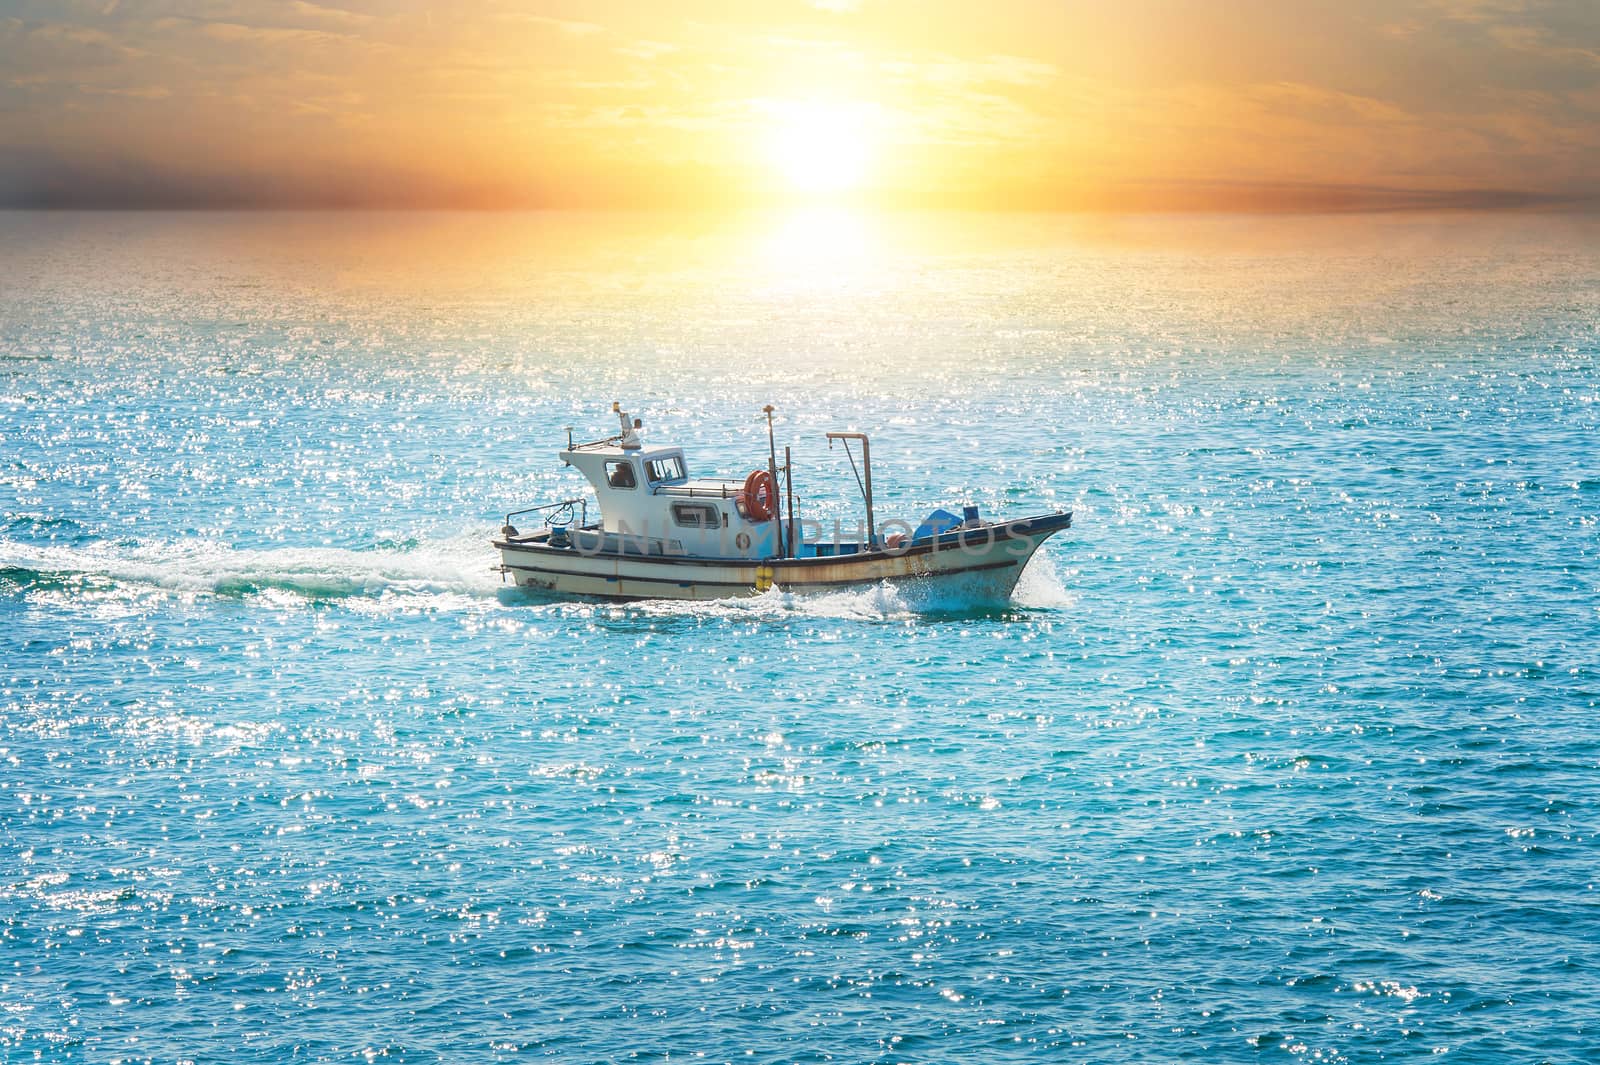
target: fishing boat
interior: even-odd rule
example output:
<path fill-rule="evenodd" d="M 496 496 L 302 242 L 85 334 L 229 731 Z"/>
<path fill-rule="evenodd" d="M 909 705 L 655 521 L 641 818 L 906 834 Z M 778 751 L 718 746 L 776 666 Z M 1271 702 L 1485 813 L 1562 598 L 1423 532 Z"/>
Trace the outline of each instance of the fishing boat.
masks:
<path fill-rule="evenodd" d="M 768 461 L 741 478 L 695 476 L 682 447 L 645 445 L 642 422 L 613 404 L 621 429 L 616 435 L 586 443 L 573 443 L 571 429 L 559 458 L 586 478 L 594 493 L 598 519 L 592 520 L 587 495 L 509 512 L 494 544 L 502 559 L 501 574 L 519 587 L 563 595 L 617 599 L 714 599 L 758 595 L 774 588 L 803 593 L 893 582 L 948 584 L 985 597 L 1008 598 L 1025 566 L 1044 539 L 1071 526 L 1071 512 L 1056 512 L 999 522 L 981 519 L 977 506 L 963 505 L 960 514 L 937 508 L 915 527 L 896 520 L 878 524 L 873 505 L 870 439 L 860 432 L 827 432 L 829 447 L 842 443 L 865 504 L 865 523 L 847 540 L 837 521 L 829 532 L 813 521 L 795 521 L 791 447 L 779 467 L 772 431 L 772 406 L 765 407 L 769 438 Z M 854 445 L 859 444 L 862 462 L 857 468 Z"/>

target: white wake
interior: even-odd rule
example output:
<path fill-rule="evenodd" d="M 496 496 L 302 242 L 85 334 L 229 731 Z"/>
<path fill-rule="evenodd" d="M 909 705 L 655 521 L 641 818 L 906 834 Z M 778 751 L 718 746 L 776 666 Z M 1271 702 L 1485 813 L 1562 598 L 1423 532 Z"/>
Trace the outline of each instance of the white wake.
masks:
<path fill-rule="evenodd" d="M 91 582 L 138 585 L 186 595 L 244 596 L 255 593 L 284 592 L 307 599 L 433 595 L 493 596 L 502 585 L 492 568 L 497 562 L 485 530 L 406 546 L 364 549 L 317 547 L 238 548 L 216 540 L 192 539 L 130 543 L 105 541 L 70 546 L 31 544 L 0 540 L 0 568 L 44 582 L 77 577 Z"/>

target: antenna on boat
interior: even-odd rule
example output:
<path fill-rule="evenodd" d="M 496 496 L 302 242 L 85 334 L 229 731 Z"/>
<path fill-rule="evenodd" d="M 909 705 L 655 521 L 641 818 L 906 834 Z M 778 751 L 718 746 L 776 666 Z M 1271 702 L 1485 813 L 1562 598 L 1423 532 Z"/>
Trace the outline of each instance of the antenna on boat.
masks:
<path fill-rule="evenodd" d="M 629 415 L 621 409 L 619 401 L 614 401 L 611 410 L 619 416 L 621 430 L 619 439 L 621 447 L 628 450 L 634 450 L 640 448 L 641 444 L 637 431 L 642 427 L 642 419 L 631 419 L 631 425 Z"/>
<path fill-rule="evenodd" d="M 774 406 L 769 403 L 762 409 L 766 415 L 769 440 L 769 473 L 773 496 L 773 511 L 774 517 L 781 511 L 777 497 L 777 470 L 775 456 L 775 445 L 773 423 Z M 787 552 L 785 547 L 783 523 L 780 519 L 777 523 L 778 537 L 778 556 L 787 558 Z"/>

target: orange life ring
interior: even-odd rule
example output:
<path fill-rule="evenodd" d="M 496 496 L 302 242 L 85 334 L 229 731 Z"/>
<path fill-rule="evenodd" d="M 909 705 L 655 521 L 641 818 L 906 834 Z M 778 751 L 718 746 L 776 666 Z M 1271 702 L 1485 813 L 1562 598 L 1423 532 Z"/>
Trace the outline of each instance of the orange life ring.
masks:
<path fill-rule="evenodd" d="M 776 487 L 770 471 L 758 469 L 752 471 L 744 481 L 743 494 L 747 513 L 751 520 L 757 522 L 766 522 L 774 516 L 776 503 Z"/>

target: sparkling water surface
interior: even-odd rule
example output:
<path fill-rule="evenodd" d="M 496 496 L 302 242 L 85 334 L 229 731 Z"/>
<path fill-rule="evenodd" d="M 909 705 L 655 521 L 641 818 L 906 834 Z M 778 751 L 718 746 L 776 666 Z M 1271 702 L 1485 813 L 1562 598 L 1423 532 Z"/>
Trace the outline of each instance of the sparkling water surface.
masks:
<path fill-rule="evenodd" d="M 815 213 L 722 220 L 586 215 L 0 214 L 0 1058 L 9 1061 L 677 1060 L 799 1062 L 1600 1061 L 1600 368 L 1600 222 L 1557 215 L 1260 218 L 861 217 Z M 738 475 L 765 461 L 764 402 L 794 454 L 803 515 L 855 521 L 854 480 L 824 430 L 870 431 L 880 520 L 971 501 L 995 518 L 1071 508 L 1076 526 L 1046 543 L 1009 604 L 895 588 L 705 604 L 596 604 L 533 599 L 502 587 L 488 541 L 506 513 L 580 488 L 553 456 L 567 435 L 603 436 L 612 399 L 644 418 L 648 441 L 683 443 L 696 470 Z"/>

